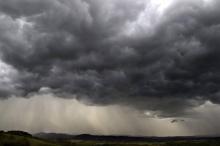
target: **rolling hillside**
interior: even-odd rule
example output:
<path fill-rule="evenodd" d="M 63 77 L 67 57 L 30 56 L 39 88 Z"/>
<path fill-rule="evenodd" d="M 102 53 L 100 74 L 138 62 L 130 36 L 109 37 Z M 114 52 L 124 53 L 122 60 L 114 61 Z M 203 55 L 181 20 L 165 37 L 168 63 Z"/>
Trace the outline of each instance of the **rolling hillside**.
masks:
<path fill-rule="evenodd" d="M 107 136 L 83 135 L 79 135 L 57 134 L 52 134 L 54 133 L 46 134 L 44 133 L 38 134 L 38 138 L 31 135 L 25 132 L 19 131 L 12 131 L 6 132 L 0 131 L 0 146 L 220 146 L 220 142 L 219 138 L 215 138 L 211 137 L 207 138 L 203 137 L 197 138 L 199 137 L 171 137 L 163 138 L 157 137 L 159 138 L 151 137 L 136 137 L 116 136 Z M 39 136 L 41 137 L 40 139 Z"/>
<path fill-rule="evenodd" d="M 19 134 L 20 133 L 6 132 L 1 132 L 0 135 L 0 146 L 60 146 L 60 145 L 50 142 L 43 140 L 41 140 L 37 138 L 35 138 L 30 135 L 26 135 L 21 133 Z"/>

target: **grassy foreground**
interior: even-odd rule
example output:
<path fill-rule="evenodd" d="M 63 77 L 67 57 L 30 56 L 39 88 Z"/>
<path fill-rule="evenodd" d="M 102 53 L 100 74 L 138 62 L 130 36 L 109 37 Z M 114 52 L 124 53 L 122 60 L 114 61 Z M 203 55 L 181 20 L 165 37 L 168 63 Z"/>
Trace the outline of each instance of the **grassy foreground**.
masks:
<path fill-rule="evenodd" d="M 72 140 L 58 141 L 54 142 L 37 138 L 35 138 L 31 136 L 21 135 L 12 134 L 8 133 L 0 133 L 0 146 L 220 146 L 220 141 L 212 140 L 189 141 L 185 141 L 167 142 L 116 142 L 94 141 L 76 140 Z"/>

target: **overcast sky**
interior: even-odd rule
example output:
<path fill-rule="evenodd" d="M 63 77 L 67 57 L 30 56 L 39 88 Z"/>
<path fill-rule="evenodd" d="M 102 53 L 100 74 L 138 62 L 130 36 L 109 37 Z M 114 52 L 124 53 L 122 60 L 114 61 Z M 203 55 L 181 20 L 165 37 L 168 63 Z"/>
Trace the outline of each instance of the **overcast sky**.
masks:
<path fill-rule="evenodd" d="M 47 132 L 86 133 L 98 134 L 149 135 L 163 136 L 174 135 L 219 135 L 220 108 L 220 0 L 214 0 L 0 0 L 0 129 L 7 130 L 13 129 L 24 130 L 34 133 L 43 131 Z"/>

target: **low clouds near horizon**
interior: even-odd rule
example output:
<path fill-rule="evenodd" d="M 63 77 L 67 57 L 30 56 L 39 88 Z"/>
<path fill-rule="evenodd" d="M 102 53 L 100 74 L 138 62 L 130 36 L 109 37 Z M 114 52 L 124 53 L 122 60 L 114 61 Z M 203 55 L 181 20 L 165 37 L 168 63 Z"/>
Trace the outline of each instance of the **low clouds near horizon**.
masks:
<path fill-rule="evenodd" d="M 216 106 L 220 103 L 220 49 L 220 8 L 220 2 L 216 0 L 122 0 L 35 0 L 0 0 L 0 93 L 1 103 L 7 102 L 12 98 L 16 100 L 32 100 L 33 95 L 51 94 L 63 100 L 76 100 L 88 106 L 125 106 L 141 113 L 151 112 L 161 118 L 195 117 L 194 109 L 204 105 L 209 102 Z"/>
<path fill-rule="evenodd" d="M 18 98 L 14 97 L 7 100 L 0 100 L 0 113 L 1 117 L 0 122 L 0 129 L 7 130 L 24 130 L 32 133 L 45 132 L 77 134 L 86 134 L 84 133 L 103 135 L 120 135 L 143 136 L 179 136 L 210 135 L 215 135 L 220 134 L 219 131 L 220 128 L 219 123 L 220 118 L 219 114 L 220 107 L 209 102 L 205 103 L 205 104 L 194 109 L 192 115 L 184 118 L 159 118 L 150 111 L 146 111 L 144 114 L 139 111 L 129 107 L 116 105 L 100 106 L 88 106 L 74 99 L 63 99 L 51 94 L 43 94 L 39 95 L 32 95 L 30 99 L 24 98 Z"/>

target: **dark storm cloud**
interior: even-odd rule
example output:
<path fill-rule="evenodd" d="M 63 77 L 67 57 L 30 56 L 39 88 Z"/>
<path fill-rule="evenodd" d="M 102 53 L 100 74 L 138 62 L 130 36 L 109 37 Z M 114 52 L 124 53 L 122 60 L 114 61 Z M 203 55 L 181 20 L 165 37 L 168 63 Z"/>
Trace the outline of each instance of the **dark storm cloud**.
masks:
<path fill-rule="evenodd" d="M 156 24 L 152 24 L 153 33 L 151 36 L 144 31 L 137 31 L 130 35 L 126 35 L 126 29 L 129 24 L 136 22 L 147 8 L 148 4 L 143 1 L 124 0 L 120 1 L 114 0 L 109 0 L 105 1 L 99 0 L 41 0 L 32 1 L 24 0 L 19 1 L 13 0 L 0 1 L 1 20 L 0 23 L 0 35 L 1 57 L 3 61 L 12 66 L 17 70 L 19 75 L 16 79 L 16 91 L 23 95 L 27 95 L 33 92 L 37 92 L 45 88 L 63 97 L 70 97 L 75 94 L 78 98 L 91 104 L 125 104 L 143 110 L 153 110 L 164 116 L 178 116 L 182 114 L 187 113 L 190 108 L 201 104 L 206 100 L 210 100 L 215 103 L 219 103 L 220 71 L 219 66 L 220 58 L 219 60 L 220 17 L 219 2 L 213 1 L 207 4 L 201 0 L 193 1 L 177 1 L 168 7 Z M 146 18 L 149 12 L 145 12 Z"/>
<path fill-rule="evenodd" d="M 174 119 L 169 122 L 173 123 L 184 122 L 186 120 L 180 119 Z"/>

